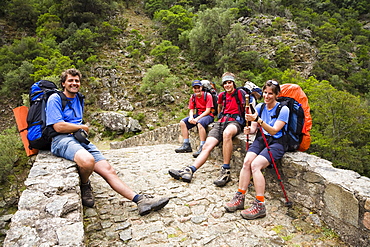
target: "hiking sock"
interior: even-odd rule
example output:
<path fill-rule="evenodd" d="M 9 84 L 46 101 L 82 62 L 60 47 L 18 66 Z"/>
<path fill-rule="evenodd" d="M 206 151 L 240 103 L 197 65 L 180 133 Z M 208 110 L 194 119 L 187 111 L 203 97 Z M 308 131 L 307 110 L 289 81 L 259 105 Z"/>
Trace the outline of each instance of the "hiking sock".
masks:
<path fill-rule="evenodd" d="M 265 200 L 264 196 L 256 196 L 256 199 L 261 202 L 264 202 Z"/>
<path fill-rule="evenodd" d="M 225 169 L 230 169 L 230 167 L 231 169 L 230 164 L 223 164 L 222 168 L 223 167 Z"/>
<path fill-rule="evenodd" d="M 139 198 L 139 194 L 136 194 L 133 199 L 132 201 L 136 203 L 138 202 Z"/>
<path fill-rule="evenodd" d="M 190 166 L 189 168 L 191 169 L 193 173 L 198 169 L 194 166 Z"/>
<path fill-rule="evenodd" d="M 236 193 L 240 193 L 244 195 L 245 193 L 246 195 L 246 190 L 238 189 L 238 192 Z"/>
<path fill-rule="evenodd" d="M 190 140 L 187 138 L 188 139 L 184 139 L 183 142 L 184 143 L 190 143 Z"/>
<path fill-rule="evenodd" d="M 205 143 L 205 141 L 200 141 L 200 146 L 203 146 Z"/>

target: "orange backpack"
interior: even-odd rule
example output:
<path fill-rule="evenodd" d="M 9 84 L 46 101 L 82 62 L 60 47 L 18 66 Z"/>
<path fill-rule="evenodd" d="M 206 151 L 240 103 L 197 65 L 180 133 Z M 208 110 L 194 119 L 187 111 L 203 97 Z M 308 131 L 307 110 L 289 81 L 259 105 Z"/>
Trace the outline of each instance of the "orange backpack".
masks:
<path fill-rule="evenodd" d="M 303 135 L 302 140 L 298 149 L 300 151 L 305 151 L 310 147 L 311 139 L 309 131 L 311 130 L 312 126 L 312 119 L 310 113 L 310 108 L 308 103 L 308 99 L 306 95 L 299 85 L 295 84 L 282 84 L 280 87 L 281 91 L 280 92 L 279 97 L 288 97 L 292 98 L 302 105 L 300 106 L 303 108 L 304 112 L 304 123 L 302 131 Z"/>

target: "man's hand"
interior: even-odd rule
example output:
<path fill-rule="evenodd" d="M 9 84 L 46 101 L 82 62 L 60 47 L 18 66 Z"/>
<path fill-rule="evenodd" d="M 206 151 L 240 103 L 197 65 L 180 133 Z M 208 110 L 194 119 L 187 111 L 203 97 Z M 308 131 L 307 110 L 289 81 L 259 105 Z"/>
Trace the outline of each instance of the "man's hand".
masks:
<path fill-rule="evenodd" d="M 189 122 L 192 124 L 196 124 L 198 122 L 198 118 L 189 118 Z"/>

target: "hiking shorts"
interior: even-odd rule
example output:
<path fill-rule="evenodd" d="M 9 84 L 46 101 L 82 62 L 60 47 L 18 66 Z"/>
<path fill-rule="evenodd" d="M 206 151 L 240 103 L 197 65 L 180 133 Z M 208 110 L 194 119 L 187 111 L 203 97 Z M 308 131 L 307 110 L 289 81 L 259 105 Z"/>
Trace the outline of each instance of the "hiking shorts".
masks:
<path fill-rule="evenodd" d="M 250 147 L 249 146 L 248 152 L 252 152 L 258 155 L 262 155 L 264 157 L 268 160 L 271 165 L 272 161 L 266 147 L 262 136 L 257 137 L 255 140 Z M 278 160 L 282 158 L 285 152 L 284 150 L 284 146 L 275 140 L 273 140 L 269 145 L 274 160 Z"/>
<path fill-rule="evenodd" d="M 209 132 L 208 136 L 216 138 L 219 142 L 222 142 L 223 140 L 223 132 L 226 127 L 226 126 L 231 125 L 231 124 L 236 126 L 237 128 L 237 132 L 235 136 L 241 133 L 242 132 L 242 128 L 240 124 L 238 122 L 234 121 L 233 121 L 226 122 L 216 122 L 213 127 Z"/>
<path fill-rule="evenodd" d="M 200 123 L 206 130 L 208 125 L 214 122 L 214 117 L 213 117 L 209 115 L 203 117 L 198 121 L 199 125 Z M 196 124 L 192 124 L 188 122 L 189 118 L 190 117 L 187 117 L 181 120 L 186 124 L 188 130 L 189 129 L 190 129 L 196 126 Z M 194 118 L 198 116 L 199 115 L 194 115 Z"/>
<path fill-rule="evenodd" d="M 90 143 L 88 145 L 84 143 L 81 143 L 74 138 L 73 135 L 69 134 L 62 134 L 54 137 L 52 141 L 51 148 L 51 152 L 56 156 L 62 157 L 69 160 L 74 161 L 74 157 L 77 151 L 84 148 L 85 149 L 94 157 L 96 163 L 102 160 L 106 159 L 94 144 Z"/>

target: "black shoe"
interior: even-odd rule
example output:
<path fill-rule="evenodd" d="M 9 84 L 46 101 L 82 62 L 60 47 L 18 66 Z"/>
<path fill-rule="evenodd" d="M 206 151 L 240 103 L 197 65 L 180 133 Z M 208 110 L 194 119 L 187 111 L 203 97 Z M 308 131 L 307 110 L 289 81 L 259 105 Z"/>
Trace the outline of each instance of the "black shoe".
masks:
<path fill-rule="evenodd" d="M 169 174 L 174 178 L 178 180 L 182 179 L 185 182 L 190 183 L 192 179 L 193 173 L 193 172 L 190 167 L 186 167 L 180 170 L 176 170 L 172 169 L 169 170 Z"/>
<path fill-rule="evenodd" d="M 89 207 L 93 207 L 94 205 L 94 196 L 92 190 L 91 184 L 89 180 L 86 184 L 82 184 L 82 182 L 80 186 L 81 192 L 82 204 L 85 206 Z"/>
<path fill-rule="evenodd" d="M 139 198 L 137 204 L 139 213 L 141 216 L 149 214 L 152 211 L 156 211 L 161 209 L 168 204 L 169 200 L 170 199 L 166 197 L 162 198 L 154 198 L 153 196 L 149 195 L 139 195 Z"/>
<path fill-rule="evenodd" d="M 193 157 L 196 158 L 198 157 L 202 150 L 203 145 L 200 145 L 198 151 L 197 151 L 193 153 Z"/>
<path fill-rule="evenodd" d="M 178 153 L 185 153 L 192 152 L 192 149 L 190 143 L 183 143 L 181 147 L 177 149 L 175 149 L 175 152 Z"/>
<path fill-rule="evenodd" d="M 219 187 L 225 186 L 227 182 L 229 182 L 231 180 L 230 173 L 230 169 L 226 169 L 222 167 L 221 168 L 220 174 L 219 176 L 214 182 L 215 185 Z"/>

